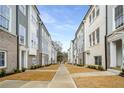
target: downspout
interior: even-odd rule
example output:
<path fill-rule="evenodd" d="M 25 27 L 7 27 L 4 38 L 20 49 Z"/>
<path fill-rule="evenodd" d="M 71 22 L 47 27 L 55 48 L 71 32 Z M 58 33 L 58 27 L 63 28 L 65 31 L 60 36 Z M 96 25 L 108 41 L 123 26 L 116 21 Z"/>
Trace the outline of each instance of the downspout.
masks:
<path fill-rule="evenodd" d="M 42 29 L 41 29 L 43 27 L 43 22 L 42 22 L 41 21 L 39 22 L 39 37 L 38 36 L 39 44 L 41 44 L 41 46 L 40 45 L 38 45 L 40 50 L 41 49 L 40 51 L 42 51 L 42 43 L 43 42 L 42 39 L 39 38 L 42 37 Z M 43 55 L 43 53 L 41 53 L 41 65 L 43 65 L 43 63 L 42 63 L 42 55 Z M 41 40 L 41 43 L 40 40 Z M 41 34 L 40 33 L 41 33 Z M 40 36 L 41 35 L 41 36 Z"/>
<path fill-rule="evenodd" d="M 39 23 L 42 25 L 39 26 L 41 35 L 42 38 L 42 29 L 41 29 L 43 26 L 43 22 Z M 42 55 L 44 54 L 41 53 L 41 65 L 43 65 L 42 60 Z M 42 41 L 43 43 L 42 39 L 41 37 L 41 51 L 42 51 Z M 38 38 L 40 38 L 39 36 Z M 40 45 L 39 44 L 39 46 L 40 46 Z"/>
<path fill-rule="evenodd" d="M 108 21 L 107 23 L 108 19 L 108 16 L 107 18 L 108 14 L 107 5 L 106 6 L 106 28 L 105 41 L 105 70 L 107 70 L 107 54 L 108 56 L 107 51 L 107 46 L 108 46 L 107 42 L 107 38 L 108 26 Z"/>
<path fill-rule="evenodd" d="M 17 40 L 17 69 L 19 69 L 19 37 L 18 24 L 18 5 L 16 5 L 16 28 Z"/>

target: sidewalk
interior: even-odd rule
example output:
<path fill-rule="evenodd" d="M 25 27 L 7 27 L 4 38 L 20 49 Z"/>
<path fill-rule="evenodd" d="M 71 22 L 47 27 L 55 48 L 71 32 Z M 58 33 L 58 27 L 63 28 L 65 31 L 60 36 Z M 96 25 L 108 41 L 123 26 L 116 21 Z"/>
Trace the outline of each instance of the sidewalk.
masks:
<path fill-rule="evenodd" d="M 65 65 L 61 64 L 58 71 L 56 73 L 52 81 L 48 84 L 48 88 L 76 88 L 75 82 L 73 80 L 68 71 L 64 66 Z"/>
<path fill-rule="evenodd" d="M 79 73 L 72 74 L 70 75 L 74 78 L 78 77 L 82 77 L 95 76 L 108 76 L 119 75 L 108 71 L 102 71 L 100 72 L 91 72 Z"/>

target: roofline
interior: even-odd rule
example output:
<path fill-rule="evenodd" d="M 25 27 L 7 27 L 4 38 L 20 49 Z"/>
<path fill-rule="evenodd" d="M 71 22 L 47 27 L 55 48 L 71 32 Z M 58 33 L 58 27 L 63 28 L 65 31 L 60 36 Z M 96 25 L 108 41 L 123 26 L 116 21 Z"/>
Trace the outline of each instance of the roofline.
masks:
<path fill-rule="evenodd" d="M 33 5 L 36 10 L 40 16 L 40 13 L 36 5 Z"/>
<path fill-rule="evenodd" d="M 45 30 L 50 37 L 51 37 L 51 36 L 43 22 L 42 23 L 42 24 L 45 28 L 47 30 Z"/>
<path fill-rule="evenodd" d="M 77 35 L 79 31 L 79 30 L 84 23 L 84 21 L 82 20 L 75 34 L 76 37 Z"/>
<path fill-rule="evenodd" d="M 90 5 L 90 7 L 84 17 L 83 20 L 85 20 L 87 16 L 90 12 L 92 8 L 94 5 Z"/>
<path fill-rule="evenodd" d="M 75 37 L 73 41 L 75 41 L 75 40 L 77 36 L 78 31 L 79 33 L 79 28 L 80 28 L 83 23 L 84 25 L 84 22 L 86 18 L 93 6 L 94 5 L 90 5 L 90 7 L 85 15 L 78 28 L 75 34 Z"/>

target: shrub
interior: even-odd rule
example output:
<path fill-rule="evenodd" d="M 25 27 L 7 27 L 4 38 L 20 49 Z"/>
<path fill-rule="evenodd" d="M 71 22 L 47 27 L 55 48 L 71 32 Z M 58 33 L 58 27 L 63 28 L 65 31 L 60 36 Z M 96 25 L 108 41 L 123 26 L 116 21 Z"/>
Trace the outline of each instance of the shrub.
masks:
<path fill-rule="evenodd" d="M 122 72 L 124 72 L 124 69 L 122 69 Z"/>
<path fill-rule="evenodd" d="M 98 70 L 103 71 L 104 69 L 102 66 L 98 65 L 88 65 L 87 67 L 89 68 Z"/>
<path fill-rule="evenodd" d="M 33 64 L 30 68 L 30 69 L 34 69 L 34 65 Z"/>
<path fill-rule="evenodd" d="M 120 76 L 124 77 L 124 69 L 123 68 L 121 73 L 120 71 L 119 77 Z"/>
<path fill-rule="evenodd" d="M 14 73 L 20 73 L 22 71 L 18 69 L 14 69 Z"/>
<path fill-rule="evenodd" d="M 99 65 L 98 68 L 98 70 L 103 71 L 105 69 L 103 67 Z"/>
<path fill-rule="evenodd" d="M 42 67 L 42 65 L 33 65 L 29 68 L 32 69 L 36 69 Z"/>
<path fill-rule="evenodd" d="M 6 71 L 3 69 L 1 69 L 0 72 L 0 77 L 2 77 L 6 75 Z"/>
<path fill-rule="evenodd" d="M 80 67 L 84 66 L 81 64 L 77 64 L 77 66 L 82 66 Z"/>
<path fill-rule="evenodd" d="M 26 68 L 22 68 L 22 72 L 25 72 Z"/>

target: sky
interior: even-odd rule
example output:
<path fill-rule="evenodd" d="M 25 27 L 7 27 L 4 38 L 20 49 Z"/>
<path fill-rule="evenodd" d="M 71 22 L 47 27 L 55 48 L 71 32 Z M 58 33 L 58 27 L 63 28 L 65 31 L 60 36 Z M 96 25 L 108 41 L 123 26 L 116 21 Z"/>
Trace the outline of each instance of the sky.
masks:
<path fill-rule="evenodd" d="M 90 6 L 84 5 L 56 5 L 40 5 L 38 6 L 37 6 L 39 11 L 40 11 L 41 16 L 40 14 L 41 19 L 45 25 L 48 31 L 51 35 L 52 40 L 56 41 L 60 41 L 62 44 L 63 51 L 67 52 L 68 48 L 69 50 L 70 45 L 70 41 L 74 39 L 75 35 L 75 33 L 87 11 L 89 7 Z"/>

